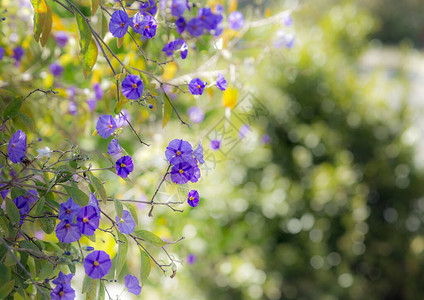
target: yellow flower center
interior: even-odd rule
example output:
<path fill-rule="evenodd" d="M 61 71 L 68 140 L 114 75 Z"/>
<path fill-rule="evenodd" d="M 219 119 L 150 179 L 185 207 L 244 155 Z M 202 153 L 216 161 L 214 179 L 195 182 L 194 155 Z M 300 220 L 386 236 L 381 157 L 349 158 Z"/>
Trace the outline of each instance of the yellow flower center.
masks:
<path fill-rule="evenodd" d="M 146 25 L 145 27 L 145 31 L 146 30 L 150 28 L 149 25 Z"/>
<path fill-rule="evenodd" d="M 69 210 L 68 208 L 66 211 L 67 214 L 70 214 L 71 212 L 70 208 Z"/>
<path fill-rule="evenodd" d="M 124 27 L 125 25 L 122 21 L 120 24 L 121 27 Z"/>
<path fill-rule="evenodd" d="M 199 85 L 197 85 L 197 88 L 200 89 L 202 87 Z"/>
<path fill-rule="evenodd" d="M 181 168 L 179 171 L 180 174 L 184 173 L 184 172 Z"/>
<path fill-rule="evenodd" d="M 113 127 L 114 126 L 110 124 L 108 127 L 110 128 L 108 129 L 112 129 Z"/>
<path fill-rule="evenodd" d="M 177 151 L 176 154 L 177 156 L 181 155 L 181 151 Z"/>
<path fill-rule="evenodd" d="M 12 144 L 11 146 L 12 150 L 15 146 L 15 144 Z"/>
<path fill-rule="evenodd" d="M 139 28 L 139 24 L 137 23 L 133 26 L 135 26 L 135 28 Z"/>
<path fill-rule="evenodd" d="M 190 198 L 189 196 L 189 200 L 193 201 L 194 199 L 195 198 L 191 196 Z"/>
<path fill-rule="evenodd" d="M 130 86 L 133 88 L 137 88 L 137 84 L 135 83 Z"/>
<path fill-rule="evenodd" d="M 66 224 L 65 226 L 66 228 L 70 228 L 70 224 Z"/>
<path fill-rule="evenodd" d="M 59 294 L 60 296 L 64 296 L 65 293 L 62 291 L 60 291 Z"/>
<path fill-rule="evenodd" d="M 120 166 L 122 168 L 126 167 L 127 166 L 123 163 L 121 163 Z"/>
<path fill-rule="evenodd" d="M 88 221 L 89 220 L 85 217 L 84 219 L 83 217 L 83 223 L 87 223 Z"/>
<path fill-rule="evenodd" d="M 98 261 L 94 261 L 93 264 L 95 266 L 99 266 L 99 262 Z"/>

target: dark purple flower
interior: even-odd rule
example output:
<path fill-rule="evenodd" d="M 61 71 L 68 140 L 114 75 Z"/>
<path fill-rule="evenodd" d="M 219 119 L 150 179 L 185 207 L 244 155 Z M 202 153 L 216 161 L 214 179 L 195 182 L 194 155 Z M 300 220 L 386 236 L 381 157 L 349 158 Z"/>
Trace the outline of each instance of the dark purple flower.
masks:
<path fill-rule="evenodd" d="M 163 47 L 162 50 L 167 56 L 171 56 L 173 55 L 174 47 L 174 42 L 172 41 L 170 42 Z"/>
<path fill-rule="evenodd" d="M 20 215 L 23 216 L 29 213 L 30 209 L 27 198 L 25 196 L 21 195 L 13 199 L 13 203 L 16 205 L 19 210 Z"/>
<path fill-rule="evenodd" d="M 130 20 L 130 24 L 133 29 L 136 33 L 142 34 L 143 31 L 142 24 L 144 16 L 140 13 L 137 12 Z"/>
<path fill-rule="evenodd" d="M 153 17 L 149 15 L 145 15 L 141 23 L 141 34 L 145 37 L 149 39 L 155 36 L 157 27 L 157 22 L 154 17 Z"/>
<path fill-rule="evenodd" d="M 199 142 L 199 144 L 193 152 L 193 156 L 197 159 L 200 164 L 202 164 L 204 163 L 203 154 L 203 147 L 201 142 Z"/>
<path fill-rule="evenodd" d="M 89 201 L 88 205 L 94 207 L 98 216 L 100 217 L 101 215 L 101 210 L 99 206 L 98 200 L 97 199 L 94 195 L 94 194 L 90 192 L 89 197 Z"/>
<path fill-rule="evenodd" d="M 216 85 L 221 91 L 225 91 L 227 87 L 227 82 L 223 74 L 222 73 L 218 73 L 216 81 Z"/>
<path fill-rule="evenodd" d="M 190 254 L 187 255 L 187 260 L 186 258 L 187 264 L 194 264 L 196 260 L 196 256 L 195 255 L 190 253 Z"/>
<path fill-rule="evenodd" d="M 60 208 L 58 216 L 59 220 L 66 220 L 70 222 L 72 222 L 74 218 L 80 210 L 80 206 L 74 202 L 72 197 L 70 197 L 67 202 L 63 203 L 60 204 Z"/>
<path fill-rule="evenodd" d="M 96 208 L 92 206 L 88 205 L 81 208 L 80 212 L 77 215 L 77 223 L 80 228 L 82 234 L 89 235 L 93 235 L 95 231 L 99 226 L 100 217 L 96 210 Z"/>
<path fill-rule="evenodd" d="M 107 138 L 114 132 L 117 128 L 116 120 L 110 115 L 102 115 L 97 122 L 96 127 L 97 133 L 102 137 L 106 139 Z"/>
<path fill-rule="evenodd" d="M 173 165 L 191 160 L 193 154 L 192 147 L 190 143 L 181 139 L 173 139 L 169 144 L 167 148 L 166 147 L 165 155 L 168 161 Z"/>
<path fill-rule="evenodd" d="M 196 207 L 198 205 L 199 201 L 199 195 L 197 191 L 195 190 L 191 190 L 188 195 L 188 199 L 187 200 L 189 205 L 193 207 Z"/>
<path fill-rule="evenodd" d="M 202 95 L 203 93 L 203 91 L 206 86 L 207 82 L 205 82 L 198 78 L 195 78 L 191 80 L 188 86 L 190 93 L 194 95 Z"/>
<path fill-rule="evenodd" d="M 97 100 L 93 99 L 87 99 L 86 102 L 90 111 L 94 111 L 97 105 Z"/>
<path fill-rule="evenodd" d="M 246 124 L 244 124 L 240 127 L 239 132 L 239 138 L 241 139 L 245 138 L 247 134 L 248 134 L 250 130 L 250 126 Z"/>
<path fill-rule="evenodd" d="M 143 87 L 144 89 L 143 83 L 139 76 L 130 74 L 123 80 L 121 89 L 124 96 L 129 99 L 135 100 L 140 98 L 143 92 Z"/>
<path fill-rule="evenodd" d="M 28 191 L 26 195 L 26 198 L 28 202 L 28 205 L 31 206 L 36 202 L 39 197 L 37 190 L 33 189 L 32 189 L 28 190 Z"/>
<path fill-rule="evenodd" d="M 218 140 L 212 140 L 210 144 L 211 149 L 216 150 L 218 150 L 220 148 L 221 144 L 222 143 Z"/>
<path fill-rule="evenodd" d="M 64 47 L 65 47 L 68 41 L 68 36 L 66 32 L 60 31 L 54 35 L 54 37 L 59 47 L 63 48 Z"/>
<path fill-rule="evenodd" d="M 52 63 L 49 67 L 51 73 L 56 77 L 60 77 L 62 75 L 63 71 L 64 70 L 62 66 L 57 63 Z"/>
<path fill-rule="evenodd" d="M 119 10 L 117 10 L 112 14 L 109 25 L 109 30 L 112 34 L 115 37 L 120 38 L 124 36 L 127 32 L 130 22 L 128 15 L 123 11 Z"/>
<path fill-rule="evenodd" d="M 77 241 L 81 238 L 81 232 L 79 226 L 66 220 L 62 220 L 56 227 L 56 235 L 59 241 L 65 243 L 69 243 Z"/>
<path fill-rule="evenodd" d="M 108 274 L 112 266 L 112 263 L 110 257 L 106 252 L 97 250 L 98 251 L 94 251 L 88 255 L 86 257 L 84 261 L 84 268 L 87 275 L 94 279 L 98 279 Z"/>
<path fill-rule="evenodd" d="M 75 290 L 68 284 L 59 284 L 50 292 L 51 300 L 71 300 L 75 299 Z"/>
<path fill-rule="evenodd" d="M 120 155 L 122 152 L 122 148 L 119 143 L 118 140 L 114 139 L 113 138 L 108 147 L 108 149 L 107 153 L 110 155 Z"/>
<path fill-rule="evenodd" d="M 175 22 L 177 28 L 176 29 L 178 34 L 182 34 L 180 33 L 184 32 L 186 26 L 186 22 L 184 18 L 184 16 L 183 18 L 182 16 L 178 18 Z"/>
<path fill-rule="evenodd" d="M 116 171 L 119 176 L 123 178 L 125 178 L 133 171 L 134 167 L 132 160 L 130 156 L 124 156 L 117 160 L 116 165 Z"/>
<path fill-rule="evenodd" d="M 10 190 L 1 190 L 0 192 L 0 196 L 4 199 L 3 200 L 6 198 L 9 191 Z M 4 186 L 6 184 L 0 184 L 0 187 Z"/>
<path fill-rule="evenodd" d="M 208 30 L 215 30 L 217 27 L 218 23 L 220 23 L 223 19 L 221 15 L 217 15 L 213 14 L 210 8 L 200 8 L 198 12 L 198 16 L 197 17 L 202 23 L 204 28 Z"/>
<path fill-rule="evenodd" d="M 5 52 L 5 49 L 4 48 L 0 46 L 0 60 L 2 60 Z"/>
<path fill-rule="evenodd" d="M 95 96 L 96 100 L 101 100 L 103 97 L 104 92 L 103 91 L 99 83 L 98 82 L 93 85 L 93 89 L 95 93 Z"/>
<path fill-rule="evenodd" d="M 174 41 L 173 46 L 174 51 L 179 52 L 180 52 L 181 57 L 182 59 L 186 59 L 188 52 L 188 46 L 186 42 L 182 39 L 178 39 Z"/>
<path fill-rule="evenodd" d="M 129 274 L 128 273 L 125 277 L 124 282 L 125 282 L 125 286 L 129 292 L 135 294 L 135 295 L 139 295 L 141 292 L 141 286 L 140 286 L 138 278 Z"/>
<path fill-rule="evenodd" d="M 171 14 L 178 17 L 182 15 L 183 15 L 184 12 L 187 6 L 187 1 L 185 0 L 172 0 L 171 9 Z"/>
<path fill-rule="evenodd" d="M 20 62 L 21 59 L 24 53 L 24 52 L 23 48 L 18 46 L 13 49 L 13 53 L 12 57 L 18 62 Z"/>
<path fill-rule="evenodd" d="M 234 11 L 228 16 L 228 20 L 229 28 L 236 30 L 238 30 L 242 28 L 244 24 L 244 18 L 242 13 L 238 11 Z"/>
<path fill-rule="evenodd" d="M 184 184 L 191 180 L 194 174 L 194 169 L 192 164 L 188 162 L 183 162 L 173 165 L 173 166 L 170 173 L 172 182 L 179 184 Z"/>
<path fill-rule="evenodd" d="M 156 0 L 149 0 L 148 2 L 140 3 L 140 12 L 144 15 L 148 14 L 152 15 L 152 16 L 156 14 L 157 10 Z"/>
<path fill-rule="evenodd" d="M 8 146 L 8 151 L 9 159 L 14 163 L 18 163 L 22 161 L 25 156 L 25 154 L 27 146 L 27 137 L 25 133 L 21 130 L 19 130 L 10 138 Z"/>
<path fill-rule="evenodd" d="M 204 30 L 204 26 L 202 21 L 197 18 L 192 18 L 187 24 L 187 30 L 191 35 L 196 37 L 202 35 Z"/>
<path fill-rule="evenodd" d="M 203 121 L 205 115 L 203 111 L 200 107 L 194 106 L 190 107 L 187 112 L 188 116 L 191 122 L 195 123 L 199 123 Z"/>
<path fill-rule="evenodd" d="M 57 285 L 60 284 L 70 284 L 72 279 L 74 275 L 75 274 L 69 273 L 71 274 L 66 275 L 61 271 L 60 271 L 57 278 L 52 281 L 52 283 Z"/>
<path fill-rule="evenodd" d="M 120 219 L 117 215 L 115 218 L 116 221 L 118 226 L 119 231 L 124 234 L 129 234 L 133 232 L 135 228 L 136 224 L 130 212 L 124 209 L 122 217 Z"/>

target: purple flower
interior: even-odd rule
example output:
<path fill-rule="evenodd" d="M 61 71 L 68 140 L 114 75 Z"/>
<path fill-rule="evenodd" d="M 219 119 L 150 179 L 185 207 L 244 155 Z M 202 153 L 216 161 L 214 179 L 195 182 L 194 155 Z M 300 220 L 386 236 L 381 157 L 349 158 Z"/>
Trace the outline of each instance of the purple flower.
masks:
<path fill-rule="evenodd" d="M 37 190 L 33 189 L 32 189 L 28 190 L 28 191 L 26 195 L 26 198 L 28 202 L 29 207 L 30 206 L 36 202 L 39 197 Z"/>
<path fill-rule="evenodd" d="M 264 144 L 268 144 L 270 141 L 270 136 L 268 134 L 264 134 L 261 139 L 261 142 Z"/>
<path fill-rule="evenodd" d="M 199 201 L 199 195 L 197 191 L 195 190 L 191 190 L 188 195 L 188 199 L 187 200 L 189 205 L 193 207 L 196 207 L 198 205 Z"/>
<path fill-rule="evenodd" d="M 123 80 L 121 89 L 124 96 L 129 99 L 135 100 L 140 98 L 143 92 L 143 87 L 144 89 L 143 83 L 139 76 L 135 75 L 129 75 Z"/>
<path fill-rule="evenodd" d="M 200 164 L 202 164 L 204 163 L 203 154 L 203 147 L 201 142 L 199 142 L 199 144 L 193 152 L 193 156 L 197 159 Z"/>
<path fill-rule="evenodd" d="M 51 300 L 71 300 L 75 299 L 75 290 L 68 284 L 59 284 L 50 292 Z"/>
<path fill-rule="evenodd" d="M 190 93 L 194 95 L 202 95 L 203 93 L 204 88 L 206 87 L 207 82 L 203 82 L 202 80 L 198 78 L 195 78 L 191 80 L 188 86 Z"/>
<path fill-rule="evenodd" d="M 218 73 L 216 81 L 216 85 L 221 91 L 225 91 L 227 87 L 227 82 L 223 74 L 222 73 Z"/>
<path fill-rule="evenodd" d="M 186 22 L 183 16 L 179 17 L 175 22 L 175 23 L 177 27 L 176 29 L 178 34 L 182 34 L 180 33 L 184 32 L 186 26 Z"/>
<path fill-rule="evenodd" d="M 119 143 L 118 140 L 114 139 L 113 138 L 108 147 L 108 152 L 106 152 L 110 155 L 120 155 L 122 151 L 122 148 Z"/>
<path fill-rule="evenodd" d="M 69 273 L 71 274 L 66 275 L 61 271 L 60 271 L 57 278 L 52 281 L 52 283 L 57 284 L 55 285 L 62 284 L 70 284 L 72 279 L 74 275 L 75 274 Z"/>
<path fill-rule="evenodd" d="M 174 51 L 179 52 L 180 52 L 181 57 L 182 59 L 186 59 L 188 52 L 188 46 L 186 42 L 182 39 L 178 39 L 174 41 L 173 46 Z"/>
<path fill-rule="evenodd" d="M 93 99 L 87 99 L 86 102 L 88 107 L 90 111 L 94 111 L 97 105 L 97 100 Z"/>
<path fill-rule="evenodd" d="M 244 24 L 244 18 L 242 13 L 238 11 L 233 11 L 228 17 L 229 28 L 236 30 L 238 30 L 242 28 Z"/>
<path fill-rule="evenodd" d="M 274 41 L 274 45 L 276 48 L 280 48 L 285 47 L 289 49 L 293 47 L 294 45 L 295 38 L 293 34 L 289 33 L 287 34 L 283 31 L 285 30 L 278 30 L 276 36 L 277 36 L 275 42 Z"/>
<path fill-rule="evenodd" d="M 8 146 L 8 151 L 9 159 L 14 163 L 18 163 L 22 161 L 25 156 L 25 152 L 27 147 L 27 137 L 25 133 L 21 130 L 19 130 L 10 138 Z"/>
<path fill-rule="evenodd" d="M 210 149 L 217 150 L 220 148 L 221 144 L 222 143 L 218 140 L 211 140 L 210 146 L 212 148 Z"/>
<path fill-rule="evenodd" d="M 18 46 L 13 49 L 13 53 L 12 57 L 18 62 L 20 62 L 21 59 L 24 53 L 24 52 L 23 48 Z"/>
<path fill-rule="evenodd" d="M 156 0 L 149 0 L 148 2 L 140 3 L 140 12 L 144 15 L 148 14 L 152 15 L 152 16 L 156 14 L 157 10 Z"/>
<path fill-rule="evenodd" d="M 86 257 L 84 261 L 84 268 L 87 275 L 94 279 L 98 279 L 108 274 L 112 266 L 112 263 L 110 257 L 106 252 L 97 250 L 98 251 L 94 251 L 88 255 Z"/>
<path fill-rule="evenodd" d="M 244 124 L 240 127 L 239 132 L 239 138 L 241 139 L 245 138 L 247 134 L 248 134 L 250 130 L 250 126 L 246 124 Z"/>
<path fill-rule="evenodd" d="M 94 195 L 94 194 L 90 192 L 89 197 L 89 201 L 88 205 L 94 207 L 98 216 L 100 217 L 101 215 L 101 210 L 99 206 L 98 200 L 97 199 Z"/>
<path fill-rule="evenodd" d="M 144 16 L 140 13 L 137 12 L 130 20 L 130 25 L 136 33 L 142 34 L 142 24 Z"/>
<path fill-rule="evenodd" d="M 123 178 L 125 178 L 133 171 L 134 167 L 132 160 L 130 156 L 124 156 L 117 160 L 116 165 L 116 171 L 119 176 Z"/>
<path fill-rule="evenodd" d="M 187 264 L 194 264 L 196 260 L 196 256 L 195 255 L 190 253 L 190 254 L 187 255 L 187 260 L 186 258 Z"/>
<path fill-rule="evenodd" d="M 186 162 L 192 159 L 193 151 L 192 152 L 192 147 L 190 143 L 181 139 L 175 139 L 171 141 L 166 149 L 165 154 L 166 157 L 169 162 L 174 165 L 179 163 Z"/>
<path fill-rule="evenodd" d="M 81 233 L 80 229 L 78 225 L 74 223 L 72 223 L 66 220 L 62 220 L 56 227 L 56 231 L 55 229 L 56 235 L 57 237 L 60 242 L 67 243 L 75 242 L 81 238 Z"/>
<path fill-rule="evenodd" d="M 62 66 L 57 63 L 52 63 L 49 67 L 51 73 L 56 77 L 60 77 L 62 75 L 63 71 L 64 70 Z"/>
<path fill-rule="evenodd" d="M 102 115 L 97 122 L 96 127 L 97 133 L 102 137 L 106 139 L 107 138 L 114 132 L 117 128 L 116 120 L 110 115 Z"/>
<path fill-rule="evenodd" d="M 5 52 L 5 49 L 4 48 L 0 46 L 0 60 L 2 60 Z"/>
<path fill-rule="evenodd" d="M 13 203 L 16 205 L 19 210 L 20 215 L 23 216 L 29 213 L 30 209 L 27 198 L 25 196 L 21 195 L 13 199 Z"/>
<path fill-rule="evenodd" d="M 69 100 L 73 101 L 76 94 L 76 87 L 74 86 L 69 87 L 66 91 L 66 93 L 69 98 Z"/>
<path fill-rule="evenodd" d="M 66 220 L 70 222 L 72 222 L 74 218 L 78 213 L 80 210 L 80 206 L 74 202 L 72 197 L 70 197 L 67 202 L 63 203 L 60 204 L 60 208 L 58 216 L 59 220 Z"/>
<path fill-rule="evenodd" d="M 208 30 L 214 30 L 216 29 L 218 24 L 222 21 L 222 16 L 213 14 L 210 8 L 200 8 L 198 12 L 198 16 L 197 17 L 202 23 L 204 28 Z"/>
<path fill-rule="evenodd" d="M 54 35 L 54 37 L 59 47 L 63 48 L 64 47 L 65 47 L 68 41 L 68 36 L 66 32 L 60 31 Z"/>
<path fill-rule="evenodd" d="M 77 223 L 80 228 L 82 234 L 89 235 L 93 235 L 95 231 L 99 226 L 100 216 L 97 212 L 95 207 L 89 205 L 81 208 L 81 209 L 77 216 Z"/>
<path fill-rule="evenodd" d="M 143 20 L 141 24 L 141 34 L 145 37 L 149 39 L 155 36 L 157 27 L 157 22 L 154 17 L 150 16 L 151 15 L 146 15 Z"/>
<path fill-rule="evenodd" d="M 187 6 L 187 0 L 172 0 L 171 9 L 171 14 L 178 17 L 182 15 L 183 15 L 184 12 Z"/>
<path fill-rule="evenodd" d="M 130 212 L 124 209 L 122 217 L 120 219 L 117 215 L 115 218 L 116 221 L 118 226 L 119 231 L 124 234 L 129 234 L 133 232 L 135 228 L 136 224 Z"/>
<path fill-rule="evenodd" d="M 75 101 L 71 100 L 68 105 L 68 111 L 71 115 L 75 115 L 77 111 L 77 105 Z"/>
<path fill-rule="evenodd" d="M 125 282 L 125 286 L 129 292 L 135 294 L 135 295 L 139 295 L 141 292 L 141 286 L 140 286 L 138 278 L 129 274 L 128 273 L 125 277 L 124 282 Z"/>
<path fill-rule="evenodd" d="M 224 7 L 220 4 L 216 4 L 215 8 L 215 12 L 218 14 L 222 14 L 224 11 Z"/>
<path fill-rule="evenodd" d="M 174 43 L 172 40 L 171 42 L 165 45 L 162 49 L 163 52 L 165 52 L 167 56 L 172 56 L 174 49 L 173 45 Z"/>
<path fill-rule="evenodd" d="M 193 178 L 193 176 L 197 170 L 195 170 L 190 162 L 184 162 L 173 165 L 173 166 L 170 173 L 172 182 L 179 184 L 184 184 L 193 179 L 195 180 L 197 178 L 198 180 L 198 177 Z"/>
<path fill-rule="evenodd" d="M 192 18 L 187 24 L 187 30 L 191 35 L 196 37 L 202 35 L 204 30 L 204 26 L 202 21 L 197 18 Z"/>
<path fill-rule="evenodd" d="M 6 198 L 9 191 L 10 190 L 1 190 L 0 192 L 0 196 L 4 199 L 3 200 Z M 0 187 L 5 186 L 5 184 L 0 184 Z"/>
<path fill-rule="evenodd" d="M 119 10 L 117 10 L 112 14 L 109 25 L 109 30 L 112 34 L 115 37 L 120 38 L 124 36 L 127 32 L 130 22 L 128 15 L 123 11 Z"/>
<path fill-rule="evenodd" d="M 199 123 L 203 121 L 205 115 L 203 111 L 200 107 L 194 106 L 193 106 L 188 109 L 188 116 L 191 122 L 195 123 Z"/>
<path fill-rule="evenodd" d="M 291 26 L 293 23 L 290 13 L 286 12 L 288 13 L 284 13 L 282 17 L 282 19 L 283 23 L 287 26 Z"/>
<path fill-rule="evenodd" d="M 99 83 L 98 82 L 93 85 L 93 89 L 95 93 L 95 96 L 96 100 L 101 100 L 103 97 L 104 92 L 103 91 Z"/>

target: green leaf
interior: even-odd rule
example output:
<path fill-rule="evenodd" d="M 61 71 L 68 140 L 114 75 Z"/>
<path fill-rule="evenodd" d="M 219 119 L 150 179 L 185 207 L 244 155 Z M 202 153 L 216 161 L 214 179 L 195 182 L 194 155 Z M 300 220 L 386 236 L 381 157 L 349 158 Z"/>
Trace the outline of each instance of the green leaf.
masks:
<path fill-rule="evenodd" d="M 85 17 L 82 17 L 79 13 L 75 11 L 75 14 L 79 32 L 80 52 L 81 56 L 85 54 L 87 51 L 90 45 L 92 38 L 91 32 L 90 28 L 85 19 Z"/>
<path fill-rule="evenodd" d="M 16 117 L 21 107 L 23 102 L 21 97 L 9 102 L 4 111 L 3 115 L 5 119 L 9 117 L 9 118 L 13 118 Z"/>
<path fill-rule="evenodd" d="M 11 272 L 10 268 L 7 268 L 4 264 L 0 263 L 0 282 L 8 282 L 11 278 Z"/>
<path fill-rule="evenodd" d="M 85 293 L 86 293 L 95 286 L 95 282 L 96 280 L 90 277 L 89 277 L 86 273 L 83 281 L 82 290 L 83 295 Z"/>
<path fill-rule="evenodd" d="M 120 241 L 125 242 L 123 243 L 119 243 L 118 246 L 118 256 L 116 264 L 115 277 L 116 278 L 118 278 L 121 271 L 122 271 L 123 267 L 124 266 L 127 259 L 128 247 L 128 241 L 125 235 L 122 234 L 118 232 L 118 237 Z"/>
<path fill-rule="evenodd" d="M 13 199 L 20 196 L 26 196 L 26 192 L 20 189 L 14 188 L 12 188 L 11 191 L 11 198 Z"/>
<path fill-rule="evenodd" d="M 8 221 L 5 217 L 1 216 L 3 217 L 0 217 L 0 235 L 3 236 L 8 236 L 9 232 L 8 227 L 7 225 Z"/>
<path fill-rule="evenodd" d="M 45 4 L 47 9 L 46 14 L 45 20 L 42 31 L 40 39 L 41 46 L 44 47 L 46 44 L 48 40 L 52 27 L 52 11 L 50 7 L 46 2 Z"/>
<path fill-rule="evenodd" d="M 71 198 L 72 197 L 75 202 L 76 203 L 81 206 L 85 206 L 88 204 L 89 198 L 86 194 L 79 189 L 75 187 L 71 186 L 64 186 L 65 189 Z"/>
<path fill-rule="evenodd" d="M 71 273 L 75 274 L 76 272 L 76 268 L 75 263 L 72 262 L 68 264 L 68 267 Z"/>
<path fill-rule="evenodd" d="M 124 204 L 128 209 L 132 216 L 136 224 L 137 226 L 138 224 L 138 219 L 137 212 L 134 206 L 129 203 L 124 203 Z"/>
<path fill-rule="evenodd" d="M 117 214 L 119 218 L 121 218 L 123 214 L 123 206 L 121 202 L 117 199 L 115 197 L 114 201 L 115 209 Z"/>
<path fill-rule="evenodd" d="M 43 195 L 39 200 L 36 205 L 35 212 L 35 216 L 41 216 L 44 210 L 45 201 L 45 197 Z"/>
<path fill-rule="evenodd" d="M 120 101 L 118 101 L 115 105 L 114 110 L 115 114 L 119 114 L 122 110 L 124 108 L 125 104 L 129 102 L 129 100 L 121 98 Z"/>
<path fill-rule="evenodd" d="M 165 95 L 163 110 L 163 119 L 162 128 L 164 128 L 167 124 L 170 118 L 172 111 L 172 107 L 169 101 L 171 101 Z"/>
<path fill-rule="evenodd" d="M 104 13 L 102 11 L 102 29 L 101 27 L 102 32 L 101 33 L 103 38 L 105 37 L 106 33 L 110 32 L 109 31 L 109 23 Z"/>
<path fill-rule="evenodd" d="M 43 218 L 39 220 L 41 221 L 40 222 L 41 228 L 45 233 L 50 234 L 54 231 L 55 227 L 55 222 L 53 218 Z"/>
<path fill-rule="evenodd" d="M 18 209 L 16 205 L 8 198 L 6 200 L 6 213 L 9 218 L 13 224 L 18 224 L 20 221 L 20 214 Z"/>
<path fill-rule="evenodd" d="M 101 280 L 93 280 L 93 282 L 90 289 L 87 291 L 85 300 L 97 300 L 97 296 L 98 282 Z"/>
<path fill-rule="evenodd" d="M 13 119 L 13 120 L 16 124 L 18 127 L 22 127 L 28 131 L 33 131 L 34 129 L 34 123 L 30 116 L 27 115 L 27 114 L 20 112 L 18 112 L 16 116 Z"/>
<path fill-rule="evenodd" d="M 47 8 L 46 4 L 44 0 L 31 0 L 32 5 L 34 9 L 34 37 L 37 42 L 38 42 L 41 34 L 43 30 L 45 21 L 46 19 L 47 12 Z"/>
<path fill-rule="evenodd" d="M 47 262 L 46 262 L 38 275 L 38 279 L 41 281 L 45 280 L 47 278 L 51 277 L 53 272 L 53 265 L 51 263 Z"/>
<path fill-rule="evenodd" d="M 144 285 L 144 283 L 147 279 L 148 278 L 151 271 L 151 262 L 150 258 L 146 252 L 140 248 L 141 260 L 140 280 L 143 285 Z"/>
<path fill-rule="evenodd" d="M 2 285 L 0 288 L 0 299 L 5 299 L 13 290 L 15 281 L 13 280 L 4 284 L 3 282 Z"/>
<path fill-rule="evenodd" d="M 105 205 L 107 202 L 107 195 L 106 191 L 102 182 L 90 172 L 88 173 L 87 173 L 96 193 L 97 193 L 97 197 L 100 197 L 103 201 Z"/>
<path fill-rule="evenodd" d="M 16 260 L 14 258 L 12 253 L 10 252 L 13 250 L 8 250 L 6 254 L 3 262 L 6 267 L 9 268 L 16 265 Z"/>
<path fill-rule="evenodd" d="M 86 52 L 83 54 L 82 59 L 83 73 L 85 78 L 87 78 L 92 69 L 96 63 L 98 55 L 98 48 L 96 43 L 94 39 L 91 39 L 91 40 Z"/>
<path fill-rule="evenodd" d="M 98 0 L 91 0 L 91 10 L 92 16 L 94 16 L 98 8 Z"/>
<path fill-rule="evenodd" d="M 133 234 L 150 243 L 158 247 L 161 247 L 168 244 L 155 234 L 149 231 L 145 230 L 137 230 L 133 232 Z"/>
<path fill-rule="evenodd" d="M 104 300 L 105 298 L 105 287 L 102 281 L 100 281 L 98 296 L 98 298 L 96 299 L 100 300 Z"/>

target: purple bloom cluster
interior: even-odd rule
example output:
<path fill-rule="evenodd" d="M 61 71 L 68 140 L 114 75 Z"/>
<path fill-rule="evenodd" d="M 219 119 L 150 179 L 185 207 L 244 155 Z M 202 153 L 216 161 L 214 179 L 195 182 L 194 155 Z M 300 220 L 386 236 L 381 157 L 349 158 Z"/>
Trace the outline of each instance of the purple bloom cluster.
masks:
<path fill-rule="evenodd" d="M 165 156 L 172 166 L 171 172 L 170 173 L 172 182 L 179 184 L 184 184 L 189 181 L 193 182 L 197 182 L 200 177 L 200 170 L 197 163 L 203 163 L 203 150 L 201 142 L 194 152 L 190 143 L 181 139 L 173 139 L 169 144 L 165 152 Z"/>
<path fill-rule="evenodd" d="M 88 205 L 81 208 L 79 205 L 74 202 L 70 197 L 66 203 L 61 203 L 58 217 L 61 221 L 56 227 L 56 235 L 59 241 L 65 243 L 69 243 L 74 242 L 80 239 L 82 234 L 89 235 L 93 235 L 96 229 L 98 228 L 101 215 L 97 200 L 94 195 L 90 193 L 90 200 Z M 76 216 L 76 224 L 74 221 Z"/>
<path fill-rule="evenodd" d="M 149 1 L 142 2 L 140 3 L 140 7 L 139 9 L 142 14 L 145 15 L 149 14 L 150 15 L 154 16 L 157 12 L 157 5 L 155 0 L 147 0 Z"/>
<path fill-rule="evenodd" d="M 71 282 L 73 275 L 72 273 L 66 275 L 60 271 L 58 277 L 52 281 L 57 286 L 50 292 L 51 300 L 71 300 L 75 299 L 75 291 L 71 286 Z"/>
<path fill-rule="evenodd" d="M 135 32 L 149 39 L 155 36 L 157 27 L 157 22 L 153 16 L 146 14 L 144 15 L 140 13 L 136 13 L 131 19 L 131 26 Z"/>
<path fill-rule="evenodd" d="M 177 39 L 175 40 L 170 42 L 163 47 L 162 51 L 168 56 L 172 56 L 174 52 L 180 52 L 181 58 L 184 59 L 187 57 L 188 51 L 188 46 L 186 42 L 182 39 Z"/>
<path fill-rule="evenodd" d="M 18 130 L 11 138 L 9 141 L 8 148 L 8 152 L 9 158 L 13 163 L 17 163 L 22 162 L 23 158 L 24 159 L 27 146 L 27 137 L 25 133 L 21 130 Z"/>
<path fill-rule="evenodd" d="M 205 31 L 208 32 L 214 31 L 215 35 L 219 35 L 222 31 L 221 27 L 221 23 L 223 19 L 223 15 L 219 12 L 215 13 L 212 12 L 211 8 L 199 8 L 197 17 L 190 19 L 187 23 L 185 19 L 179 18 L 176 23 L 177 27 L 177 32 L 182 33 L 186 29 L 192 36 L 197 37 L 203 34 Z M 183 27 L 182 24 L 186 24 Z"/>
<path fill-rule="evenodd" d="M 157 20 L 151 15 L 154 15 L 153 10 L 157 8 L 156 4 L 149 1 L 149 3 L 146 2 L 141 4 L 140 11 L 131 18 L 124 11 L 118 10 L 113 13 L 110 20 L 109 26 L 109 30 L 114 37 L 121 38 L 127 33 L 129 26 L 131 26 L 135 32 L 141 35 L 145 38 L 149 39 L 155 36 L 157 27 Z"/>
<path fill-rule="evenodd" d="M 25 220 L 26 216 L 30 211 L 31 210 L 30 206 L 36 202 L 35 196 L 36 197 L 38 197 L 38 194 L 36 190 L 31 189 L 27 192 L 26 196 L 22 195 L 21 195 L 17 197 L 12 200 L 18 209 L 20 214 L 20 221 L 19 225 L 22 225 L 24 220 Z"/>

